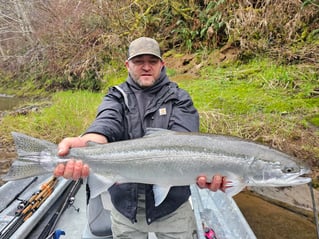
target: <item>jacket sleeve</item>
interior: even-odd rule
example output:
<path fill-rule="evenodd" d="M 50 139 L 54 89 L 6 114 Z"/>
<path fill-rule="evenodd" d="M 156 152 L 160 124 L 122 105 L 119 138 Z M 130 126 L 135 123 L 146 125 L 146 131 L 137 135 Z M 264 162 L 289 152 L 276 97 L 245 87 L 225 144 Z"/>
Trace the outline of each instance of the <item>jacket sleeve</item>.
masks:
<path fill-rule="evenodd" d="M 124 130 L 123 126 L 124 122 L 123 113 L 124 108 L 123 105 L 123 100 L 121 99 L 121 95 L 112 88 L 111 88 L 108 93 L 104 98 L 102 102 L 98 108 L 97 116 L 93 122 L 86 131 L 85 134 L 90 133 L 95 133 L 103 135 L 107 138 L 109 142 L 119 141 L 124 139 Z"/>
<path fill-rule="evenodd" d="M 177 89 L 177 98 L 174 102 L 173 105 L 172 114 L 169 123 L 169 129 L 176 131 L 185 132 L 198 132 L 199 130 L 199 116 L 197 111 L 190 96 L 185 90 L 178 88 Z"/>

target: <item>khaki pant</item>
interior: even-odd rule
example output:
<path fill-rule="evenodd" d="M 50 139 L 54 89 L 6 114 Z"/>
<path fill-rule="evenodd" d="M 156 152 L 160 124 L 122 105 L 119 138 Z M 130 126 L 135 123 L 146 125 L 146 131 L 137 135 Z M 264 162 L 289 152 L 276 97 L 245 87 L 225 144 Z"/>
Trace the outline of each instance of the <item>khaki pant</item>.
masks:
<path fill-rule="evenodd" d="M 116 239 L 148 239 L 148 232 L 154 232 L 158 239 L 192 239 L 197 238 L 196 231 L 195 217 L 193 211 L 189 202 L 188 201 L 181 205 L 177 210 L 170 214 L 153 222 L 149 225 L 147 224 L 145 216 L 145 203 L 141 203 L 139 202 L 139 206 L 137 212 L 137 222 L 133 223 L 115 209 L 113 208 L 111 213 L 113 238 Z"/>

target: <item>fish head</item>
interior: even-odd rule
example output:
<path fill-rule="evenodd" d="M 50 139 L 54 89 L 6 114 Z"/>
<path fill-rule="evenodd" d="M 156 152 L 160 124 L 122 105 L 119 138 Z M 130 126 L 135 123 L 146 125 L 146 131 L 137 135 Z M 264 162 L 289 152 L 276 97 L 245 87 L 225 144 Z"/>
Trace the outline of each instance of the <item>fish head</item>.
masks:
<path fill-rule="evenodd" d="M 279 187 L 299 185 L 309 183 L 311 180 L 311 178 L 307 176 L 310 175 L 311 171 L 309 167 L 294 160 L 288 159 L 290 160 L 262 160 L 254 159 L 249 167 L 249 171 L 246 176 L 247 176 L 247 185 L 255 186 L 272 187 Z"/>

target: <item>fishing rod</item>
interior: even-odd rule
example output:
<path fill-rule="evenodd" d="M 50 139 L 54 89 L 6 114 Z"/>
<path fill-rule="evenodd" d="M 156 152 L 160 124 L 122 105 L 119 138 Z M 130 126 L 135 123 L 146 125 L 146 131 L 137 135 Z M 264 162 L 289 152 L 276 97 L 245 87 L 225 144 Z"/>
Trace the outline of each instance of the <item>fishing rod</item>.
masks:
<path fill-rule="evenodd" d="M 10 238 L 10 237 L 26 220 L 32 216 L 32 215 L 51 194 L 55 185 L 57 181 L 56 178 L 52 178 L 47 182 L 43 184 L 42 183 L 40 190 L 32 195 L 29 199 L 30 200 L 26 200 L 19 204 L 18 209 L 15 213 L 15 216 L 10 224 L 9 222 L 6 227 L 2 230 L 0 235 L 0 239 L 5 239 Z"/>
<path fill-rule="evenodd" d="M 51 194 L 57 182 L 56 178 L 52 178 L 46 183 L 42 184 L 40 190 L 32 195 L 28 201 L 23 201 L 25 202 L 20 204 L 18 209 L 16 212 L 16 218 L 13 223 L 11 223 L 5 232 L 6 233 L 2 233 L 0 239 L 5 239 L 10 238 L 10 237 L 26 220 L 30 218 L 33 214 L 42 204 Z"/>
<path fill-rule="evenodd" d="M 0 210 L 0 214 L 1 213 L 13 203 L 14 201 L 19 199 L 20 195 L 26 191 L 38 178 L 37 176 L 33 178 L 22 190 L 13 197 L 11 201 L 9 201 L 5 207 Z"/>
<path fill-rule="evenodd" d="M 12 221 L 8 223 L 5 228 L 2 229 L 0 233 L 0 239 L 9 239 L 22 224 L 31 217 L 34 213 L 43 203 L 51 194 L 54 189 L 54 188 L 57 183 L 57 178 L 53 177 L 49 180 L 49 181 L 41 185 L 41 186 L 39 191 L 31 195 L 31 197 L 27 200 L 26 200 L 19 204 L 17 211 L 15 212 L 15 216 Z"/>
<path fill-rule="evenodd" d="M 11 201 L 1 210 L 1 212 L 5 210 L 8 207 L 16 200 L 18 200 L 18 197 L 26 190 L 31 186 L 31 184 L 35 182 L 38 178 L 39 177 L 34 177 L 19 193 L 15 195 Z M 0 232 L 0 236 L 4 234 L 4 233 L 10 225 L 13 225 L 17 218 L 17 213 L 16 211 L 15 215 L 7 224 Z M 20 209 L 24 207 L 24 205 L 25 201 L 21 200 L 19 201 L 23 202 L 19 204 L 17 208 Z"/>
<path fill-rule="evenodd" d="M 39 239 L 48 239 L 52 237 L 54 235 L 55 231 L 55 227 L 63 213 L 69 206 L 73 206 L 74 201 L 74 197 L 83 183 L 83 179 L 80 179 L 76 181 L 72 181 L 68 186 L 68 187 L 63 194 L 63 199 L 59 200 L 60 204 L 57 210 L 51 218 L 50 220 L 45 227 L 38 238 Z M 78 208 L 77 211 L 79 210 Z"/>

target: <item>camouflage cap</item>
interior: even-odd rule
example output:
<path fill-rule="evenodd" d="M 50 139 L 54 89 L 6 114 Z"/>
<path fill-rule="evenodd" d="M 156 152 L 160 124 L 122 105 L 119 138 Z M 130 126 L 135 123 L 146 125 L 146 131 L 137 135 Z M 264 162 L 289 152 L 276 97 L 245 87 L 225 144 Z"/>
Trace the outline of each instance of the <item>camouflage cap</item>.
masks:
<path fill-rule="evenodd" d="M 161 59 L 162 60 L 161 56 L 160 49 L 159 45 L 157 41 L 151 38 L 145 37 L 141 37 L 137 39 L 133 41 L 132 41 L 129 47 L 128 54 L 128 59 L 126 60 L 131 60 L 132 58 L 137 56 L 142 55 L 148 54 L 153 55 Z"/>

